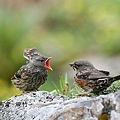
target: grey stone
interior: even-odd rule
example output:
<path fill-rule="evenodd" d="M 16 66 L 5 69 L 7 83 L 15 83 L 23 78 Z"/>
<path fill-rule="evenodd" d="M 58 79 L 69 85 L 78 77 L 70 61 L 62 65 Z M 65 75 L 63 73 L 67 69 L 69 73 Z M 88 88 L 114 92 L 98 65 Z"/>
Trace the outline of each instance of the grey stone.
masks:
<path fill-rule="evenodd" d="M 33 92 L 19 95 L 15 96 L 12 97 L 7 100 L 0 102 L 0 120 L 98 120 L 99 117 L 104 113 L 108 115 L 109 119 L 110 120 L 120 120 L 120 91 L 106 95 L 101 95 L 97 97 L 85 97 L 73 98 L 69 98 L 65 96 L 62 95 L 52 94 L 48 92 L 44 91 L 36 91 L 38 92 Z"/>

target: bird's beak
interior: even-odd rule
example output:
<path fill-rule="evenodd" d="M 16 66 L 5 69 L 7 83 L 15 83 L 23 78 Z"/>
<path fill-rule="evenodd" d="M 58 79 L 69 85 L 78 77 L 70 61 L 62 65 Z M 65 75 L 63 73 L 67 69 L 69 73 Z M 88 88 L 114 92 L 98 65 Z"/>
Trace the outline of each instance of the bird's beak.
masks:
<path fill-rule="evenodd" d="M 71 63 L 69 64 L 71 68 L 72 67 L 74 66 L 74 63 Z"/>
<path fill-rule="evenodd" d="M 51 70 L 53 70 L 50 65 L 50 59 L 53 57 L 48 57 L 46 61 L 45 62 L 45 67 Z"/>
<path fill-rule="evenodd" d="M 73 63 L 68 64 L 71 65 L 69 66 L 73 68 L 74 71 L 75 69 L 75 64 Z"/>

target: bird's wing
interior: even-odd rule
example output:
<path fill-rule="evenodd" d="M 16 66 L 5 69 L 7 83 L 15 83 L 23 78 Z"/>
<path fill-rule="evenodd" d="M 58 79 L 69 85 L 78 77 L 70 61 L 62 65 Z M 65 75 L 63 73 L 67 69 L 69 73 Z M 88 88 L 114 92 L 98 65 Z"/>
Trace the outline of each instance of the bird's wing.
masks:
<path fill-rule="evenodd" d="M 11 79 L 12 80 L 17 79 L 21 79 L 26 80 L 31 77 L 31 74 L 27 67 L 24 67 L 24 66 L 20 68 L 14 75 Z"/>
<path fill-rule="evenodd" d="M 97 70 L 95 71 L 85 71 L 81 73 L 76 75 L 78 78 L 81 78 L 89 80 L 96 80 L 106 78 L 111 78 L 103 72 L 101 72 Z"/>
<path fill-rule="evenodd" d="M 110 73 L 109 71 L 99 70 L 98 71 L 103 73 L 107 75 L 111 74 Z"/>

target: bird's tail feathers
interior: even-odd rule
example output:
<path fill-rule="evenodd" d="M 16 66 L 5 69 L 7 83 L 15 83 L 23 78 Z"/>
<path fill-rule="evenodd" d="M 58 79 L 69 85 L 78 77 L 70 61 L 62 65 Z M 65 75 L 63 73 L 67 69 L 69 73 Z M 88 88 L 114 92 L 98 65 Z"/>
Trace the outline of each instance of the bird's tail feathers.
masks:
<path fill-rule="evenodd" d="M 113 78 L 116 80 L 120 80 L 120 75 L 116 76 Z"/>

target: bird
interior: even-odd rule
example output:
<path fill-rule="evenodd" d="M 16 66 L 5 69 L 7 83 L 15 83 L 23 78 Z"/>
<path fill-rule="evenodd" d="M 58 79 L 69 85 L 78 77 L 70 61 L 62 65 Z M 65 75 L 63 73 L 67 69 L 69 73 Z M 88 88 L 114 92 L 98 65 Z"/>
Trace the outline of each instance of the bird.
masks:
<path fill-rule="evenodd" d="M 43 56 L 45 55 L 40 54 L 36 48 L 29 48 L 25 49 L 23 53 L 23 57 L 27 60 L 26 64 L 19 68 L 17 72 L 15 72 L 15 73 L 11 79 L 13 85 L 24 93 L 30 92 L 33 91 L 38 91 L 38 88 L 43 84 L 44 84 L 47 79 L 48 75 L 48 69 L 53 70 L 50 65 L 50 61 L 51 57 Z"/>
<path fill-rule="evenodd" d="M 115 77 L 110 76 L 110 72 L 108 71 L 96 69 L 93 65 L 93 64 L 86 60 L 80 59 L 78 60 L 77 60 L 69 64 L 70 66 L 71 67 L 72 67 L 75 72 L 76 70 L 76 74 L 74 78 L 74 79 L 78 86 L 82 88 L 85 92 L 78 94 L 78 96 L 87 95 L 85 94 L 93 93 L 95 95 L 99 95 L 110 86 L 111 86 L 111 84 L 115 81 L 120 80 L 120 75 L 114 76 Z"/>

